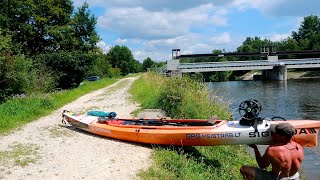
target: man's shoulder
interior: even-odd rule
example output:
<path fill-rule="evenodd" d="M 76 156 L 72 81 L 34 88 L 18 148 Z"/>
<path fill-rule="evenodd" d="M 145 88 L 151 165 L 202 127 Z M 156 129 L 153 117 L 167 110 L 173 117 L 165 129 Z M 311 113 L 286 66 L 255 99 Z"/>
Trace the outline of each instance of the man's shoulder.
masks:
<path fill-rule="evenodd" d="M 283 149 L 283 146 L 275 145 L 271 145 L 266 149 L 266 153 L 269 153 L 267 154 L 271 153 L 278 152 Z"/>

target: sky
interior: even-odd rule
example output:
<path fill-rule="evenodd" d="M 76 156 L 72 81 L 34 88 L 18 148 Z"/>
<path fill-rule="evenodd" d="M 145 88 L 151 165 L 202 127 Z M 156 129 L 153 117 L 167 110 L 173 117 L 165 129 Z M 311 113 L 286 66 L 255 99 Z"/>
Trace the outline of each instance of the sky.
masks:
<path fill-rule="evenodd" d="M 85 0 L 74 0 L 75 7 L 79 7 L 86 1 L 89 5 L 90 13 L 94 15 L 97 19 L 96 30 L 102 40 L 97 44 L 106 54 L 112 46 L 113 47 L 117 45 L 129 47 L 135 59 L 141 62 L 148 57 L 155 61 L 163 62 L 171 59 L 171 49 L 181 49 L 181 54 L 189 54 L 210 53 L 215 49 L 225 50 L 227 52 L 235 51 L 243 42 L 248 37 L 253 37 L 257 36 L 263 39 L 265 38 L 275 41 L 283 40 L 291 36 L 292 31 L 298 31 L 303 18 L 310 15 L 320 15 L 319 9 L 320 5 L 320 0 Z"/>

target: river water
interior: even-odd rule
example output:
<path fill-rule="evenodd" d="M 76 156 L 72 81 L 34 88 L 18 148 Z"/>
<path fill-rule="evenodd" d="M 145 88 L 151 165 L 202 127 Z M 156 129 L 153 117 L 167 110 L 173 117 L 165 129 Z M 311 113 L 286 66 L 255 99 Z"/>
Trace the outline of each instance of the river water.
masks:
<path fill-rule="evenodd" d="M 277 81 L 240 81 L 218 82 L 208 83 L 208 87 L 212 92 L 212 96 L 217 96 L 221 101 L 229 103 L 231 111 L 235 120 L 240 118 L 238 108 L 241 102 L 248 99 L 256 99 L 262 104 L 262 110 L 260 114 L 261 117 L 266 117 L 271 118 L 275 116 L 279 116 L 288 119 L 294 119 L 296 120 L 301 119 L 320 120 L 320 79 L 295 79 L 297 80 Z M 314 148 L 305 148 L 305 159 L 302 166 L 306 178 L 311 180 L 316 179 L 320 179 L 320 147 L 318 142 L 318 146 Z"/>

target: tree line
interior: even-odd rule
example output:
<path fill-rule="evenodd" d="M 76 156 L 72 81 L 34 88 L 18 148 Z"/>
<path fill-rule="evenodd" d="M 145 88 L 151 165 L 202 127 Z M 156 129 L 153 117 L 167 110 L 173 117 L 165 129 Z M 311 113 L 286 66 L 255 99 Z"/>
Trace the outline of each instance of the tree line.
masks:
<path fill-rule="evenodd" d="M 71 0 L 2 0 L 0 3 L 0 102 L 2 102 L 7 98 L 17 94 L 47 93 L 59 89 L 66 89 L 76 87 L 88 76 L 95 75 L 102 77 L 115 77 L 143 71 L 152 66 L 157 66 L 157 63 L 148 58 L 142 63 L 134 59 L 131 51 L 125 46 L 118 45 L 111 47 L 108 53 L 104 54 L 97 44 L 100 40 L 100 38 L 96 31 L 97 18 L 90 12 L 88 4 L 84 3 L 81 7 L 75 8 Z"/>
<path fill-rule="evenodd" d="M 280 41 L 273 42 L 269 39 L 263 39 L 259 37 L 247 37 L 243 43 L 239 46 L 235 52 L 260 52 L 262 47 L 266 46 L 270 46 L 274 47 L 276 51 L 287 51 L 310 50 L 320 50 L 320 18 L 315 15 L 311 15 L 304 18 L 300 25 L 298 31 L 292 31 L 291 35 L 285 39 Z M 192 77 L 198 79 L 204 79 L 207 81 L 219 81 L 234 80 L 238 76 L 244 75 L 247 71 L 231 71 L 229 72 L 215 72 L 201 73 L 191 74 Z M 238 60 L 242 61 L 251 60 L 256 60 L 262 58 L 258 56 L 254 57 L 227 57 L 219 58 L 221 57 L 191 58 L 183 59 L 182 62 L 212 62 L 233 61 Z M 305 54 L 301 55 L 282 55 L 279 57 L 283 59 L 300 58 L 304 58 L 319 57 L 319 54 Z M 224 50 L 214 49 L 212 52 L 215 53 L 222 53 L 226 51 Z"/>

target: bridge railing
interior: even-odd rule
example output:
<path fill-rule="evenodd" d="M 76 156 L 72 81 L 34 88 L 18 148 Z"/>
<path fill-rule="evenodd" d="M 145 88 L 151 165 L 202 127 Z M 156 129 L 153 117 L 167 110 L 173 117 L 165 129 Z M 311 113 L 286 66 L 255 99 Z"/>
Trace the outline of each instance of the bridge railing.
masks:
<path fill-rule="evenodd" d="M 178 69 L 188 69 L 193 68 L 197 69 L 200 68 L 219 68 L 238 67 L 243 67 L 262 66 L 275 66 L 294 65 L 313 64 L 320 64 L 320 58 L 309 58 L 307 59 L 284 59 L 277 61 L 260 60 L 248 61 L 234 61 L 214 62 L 208 62 L 188 63 L 181 63 L 178 67 Z"/>
<path fill-rule="evenodd" d="M 242 67 L 261 66 L 275 66 L 279 65 L 279 62 L 272 62 L 265 60 L 261 60 L 257 61 L 249 61 L 245 62 L 241 61 L 235 61 L 217 62 L 212 62 L 194 63 L 181 63 L 178 67 L 178 69 L 188 69 L 193 68 L 191 69 L 198 68 L 219 68 L 238 67 Z"/>

